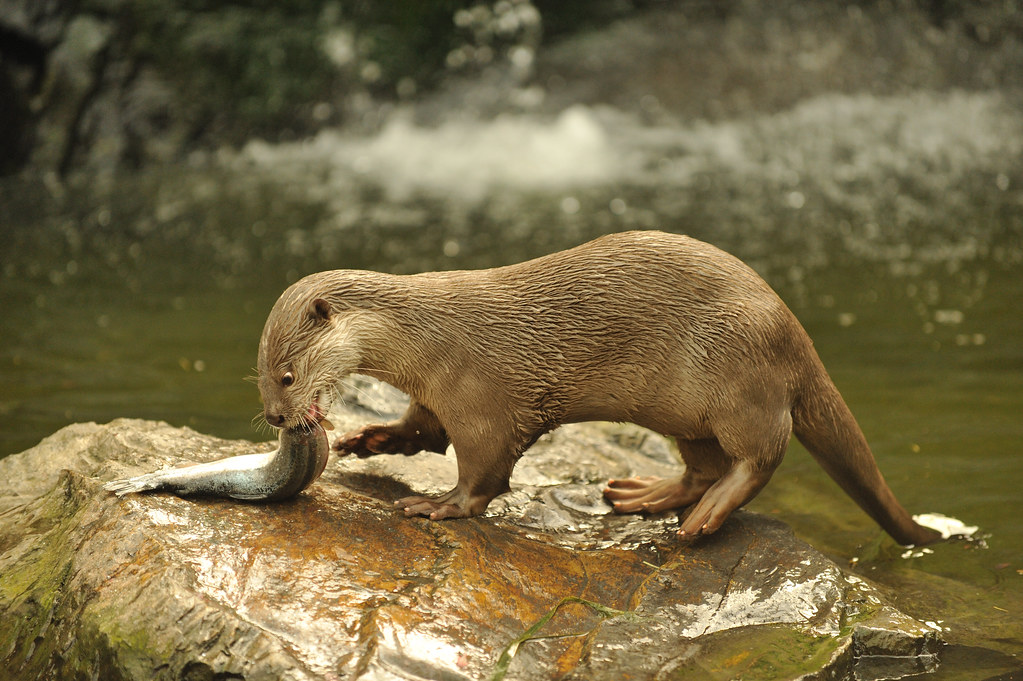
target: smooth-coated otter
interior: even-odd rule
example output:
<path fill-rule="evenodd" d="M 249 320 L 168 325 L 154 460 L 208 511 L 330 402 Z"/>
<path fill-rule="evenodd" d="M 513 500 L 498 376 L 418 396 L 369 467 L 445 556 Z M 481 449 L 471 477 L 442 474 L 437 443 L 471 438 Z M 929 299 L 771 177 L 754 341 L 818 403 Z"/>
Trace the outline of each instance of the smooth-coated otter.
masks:
<path fill-rule="evenodd" d="M 341 379 L 358 372 L 389 383 L 411 396 L 409 408 L 400 421 L 365 426 L 338 439 L 335 449 L 363 456 L 385 453 L 443 452 L 450 441 L 458 463 L 458 485 L 440 497 L 413 496 L 396 502 L 408 514 L 440 519 L 480 514 L 494 497 L 507 491 L 515 461 L 544 433 L 564 423 L 597 420 L 631 422 L 674 438 L 685 463 L 685 473 L 674 479 L 635 478 L 610 481 L 604 492 L 618 513 L 688 508 L 679 533 L 687 538 L 717 530 L 732 511 L 753 499 L 779 465 L 793 432 L 841 487 L 899 543 L 920 545 L 941 537 L 913 521 L 886 484 L 863 435 L 795 316 L 755 272 L 731 255 L 696 239 L 658 232 L 630 232 L 606 236 L 565 251 L 502 268 L 398 276 L 366 271 L 327 271 L 305 277 L 287 289 L 273 307 L 261 336 L 258 361 L 259 386 L 269 424 L 286 428 L 322 415 L 336 396 Z"/>

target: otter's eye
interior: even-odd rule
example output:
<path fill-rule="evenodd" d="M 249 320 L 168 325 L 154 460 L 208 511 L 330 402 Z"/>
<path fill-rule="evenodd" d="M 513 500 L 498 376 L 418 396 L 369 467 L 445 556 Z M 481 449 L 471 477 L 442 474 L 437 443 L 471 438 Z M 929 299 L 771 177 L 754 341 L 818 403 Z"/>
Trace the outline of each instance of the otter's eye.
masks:
<path fill-rule="evenodd" d="M 285 387 L 291 386 L 294 382 L 294 376 L 291 372 L 287 372 L 282 375 L 281 380 L 281 384 Z"/>

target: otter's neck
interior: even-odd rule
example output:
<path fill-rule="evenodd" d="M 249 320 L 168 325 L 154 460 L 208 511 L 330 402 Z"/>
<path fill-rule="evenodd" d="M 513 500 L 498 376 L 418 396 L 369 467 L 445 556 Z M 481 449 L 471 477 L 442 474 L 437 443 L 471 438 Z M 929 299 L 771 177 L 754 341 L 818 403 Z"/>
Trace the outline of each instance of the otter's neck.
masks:
<path fill-rule="evenodd" d="M 354 314 L 345 322 L 347 326 L 342 332 L 346 339 L 344 344 L 356 349 L 351 366 L 345 367 L 345 373 L 359 373 L 381 380 L 414 397 L 419 396 L 424 374 L 433 361 L 434 354 L 432 339 L 424 338 L 419 333 L 413 334 L 414 329 L 408 320 L 397 319 L 393 314 L 385 311 L 361 311 Z"/>

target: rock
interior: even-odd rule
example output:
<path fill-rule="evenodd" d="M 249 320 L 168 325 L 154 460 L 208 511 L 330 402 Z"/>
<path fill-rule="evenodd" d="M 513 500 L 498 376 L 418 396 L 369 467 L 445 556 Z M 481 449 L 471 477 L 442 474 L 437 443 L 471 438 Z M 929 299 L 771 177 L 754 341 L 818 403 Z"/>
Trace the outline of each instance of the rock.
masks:
<path fill-rule="evenodd" d="M 516 469 L 512 492 L 496 500 L 483 518 L 439 522 L 403 517 L 390 500 L 409 491 L 440 491 L 454 483 L 454 457 L 428 454 L 333 460 L 322 478 L 292 501 L 270 504 L 182 499 L 165 493 L 117 498 L 101 490 L 104 481 L 161 467 L 271 449 L 274 445 L 223 440 L 160 423 L 121 419 L 106 425 L 76 424 L 55 433 L 34 448 L 0 462 L 0 678 L 235 679 L 486 679 L 507 664 L 508 679 L 791 678 L 883 678 L 933 669 L 941 642 L 933 630 L 892 608 L 881 593 L 801 542 L 780 522 L 751 513 L 737 512 L 719 533 L 688 547 L 677 543 L 673 513 L 650 518 L 614 516 L 599 496 L 606 476 L 668 471 L 673 465 L 667 442 L 634 428 L 592 424 L 568 426 L 539 441 Z M 362 383 L 332 420 L 342 429 L 401 409 L 390 390 L 378 384 Z M 538 637 L 518 644 L 515 658 L 501 652 L 547 615 Z"/>

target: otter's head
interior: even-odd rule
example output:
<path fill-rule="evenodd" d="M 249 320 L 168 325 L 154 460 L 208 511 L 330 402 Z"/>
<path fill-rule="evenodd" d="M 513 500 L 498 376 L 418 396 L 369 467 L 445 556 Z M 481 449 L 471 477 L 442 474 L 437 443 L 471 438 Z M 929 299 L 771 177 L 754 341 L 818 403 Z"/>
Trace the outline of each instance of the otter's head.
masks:
<path fill-rule="evenodd" d="M 308 278 L 298 282 L 284 292 L 270 313 L 261 336 L 258 354 L 258 384 L 267 423 L 275 427 L 293 427 L 302 423 L 315 423 L 323 419 L 342 380 L 358 365 L 359 350 L 354 340 L 350 324 L 351 313 L 339 314 L 327 299 L 311 295 L 316 286 L 310 286 Z"/>

